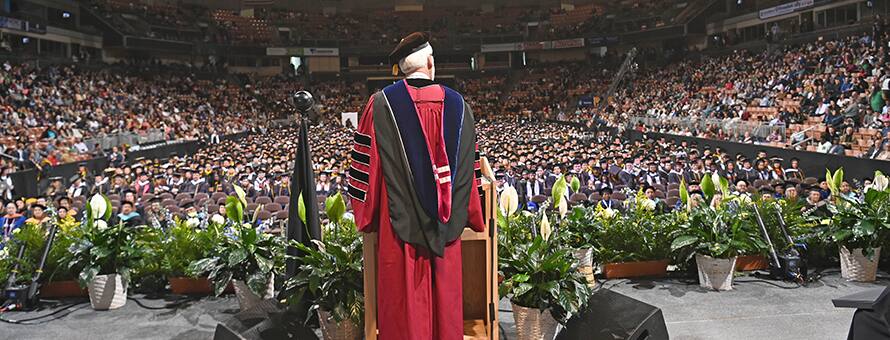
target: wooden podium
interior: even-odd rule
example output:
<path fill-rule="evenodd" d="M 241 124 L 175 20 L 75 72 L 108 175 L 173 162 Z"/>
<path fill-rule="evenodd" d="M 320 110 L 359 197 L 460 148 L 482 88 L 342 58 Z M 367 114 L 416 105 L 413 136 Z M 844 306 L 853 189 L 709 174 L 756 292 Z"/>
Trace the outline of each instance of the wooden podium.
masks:
<path fill-rule="evenodd" d="M 466 227 L 461 237 L 462 243 L 463 285 L 464 339 L 499 339 L 498 326 L 497 253 L 497 230 L 495 226 L 497 194 L 492 184 L 483 179 L 483 210 L 486 223 L 486 231 L 479 233 Z M 377 301 L 376 297 L 377 285 L 377 233 L 364 233 L 363 238 L 365 314 L 364 323 L 365 340 L 377 340 L 377 315 L 376 311 Z"/>

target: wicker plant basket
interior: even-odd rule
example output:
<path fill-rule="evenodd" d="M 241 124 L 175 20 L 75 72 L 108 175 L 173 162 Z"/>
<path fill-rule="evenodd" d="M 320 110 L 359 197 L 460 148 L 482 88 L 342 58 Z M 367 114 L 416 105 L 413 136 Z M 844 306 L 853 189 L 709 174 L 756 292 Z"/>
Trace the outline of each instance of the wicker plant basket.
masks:
<path fill-rule="evenodd" d="M 843 245 L 840 249 L 840 260 L 842 277 L 850 281 L 867 282 L 872 282 L 876 280 L 876 273 L 880 256 L 880 247 L 874 249 L 873 261 L 864 255 L 861 248 L 852 249 L 852 252 Z"/>
<path fill-rule="evenodd" d="M 696 262 L 698 271 L 700 286 L 703 288 L 724 291 L 732 290 L 732 284 L 734 271 L 736 264 L 736 257 L 726 259 L 714 258 L 706 255 L 696 254 Z"/>
<path fill-rule="evenodd" d="M 332 315 L 327 311 L 319 309 L 318 312 L 320 328 L 324 339 L 327 340 L 360 340 L 363 335 L 363 329 L 352 321 L 347 319 L 340 322 L 339 324 L 334 320 Z"/>
<path fill-rule="evenodd" d="M 557 322 L 548 310 L 542 311 L 538 309 L 522 307 L 512 303 L 512 309 L 517 333 L 516 340 L 553 340 L 558 326 Z"/>
<path fill-rule="evenodd" d="M 573 250 L 573 255 L 578 262 L 578 271 L 586 278 L 589 287 L 593 288 L 596 286 L 596 282 L 594 274 L 593 259 L 593 252 L 591 248 L 585 248 L 583 249 L 577 249 Z"/>
<path fill-rule="evenodd" d="M 119 274 L 109 274 L 107 275 L 97 275 L 88 286 L 89 296 L 91 305 L 94 310 L 111 310 L 119 308 L 126 304 L 127 296 L 127 282 L 123 280 Z"/>

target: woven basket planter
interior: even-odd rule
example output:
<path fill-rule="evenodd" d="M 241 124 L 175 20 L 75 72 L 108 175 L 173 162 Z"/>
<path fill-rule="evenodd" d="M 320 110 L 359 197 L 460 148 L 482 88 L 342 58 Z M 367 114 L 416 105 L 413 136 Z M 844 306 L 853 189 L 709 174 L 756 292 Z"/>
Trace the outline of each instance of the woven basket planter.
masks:
<path fill-rule="evenodd" d="M 593 288 L 596 286 L 596 282 L 594 274 L 593 259 L 593 252 L 591 248 L 586 248 L 582 249 L 577 249 L 573 250 L 573 254 L 574 258 L 578 261 L 578 266 L 577 270 L 584 276 L 587 281 L 589 287 Z"/>
<path fill-rule="evenodd" d="M 551 340 L 554 338 L 558 325 L 557 321 L 554 319 L 549 310 L 542 311 L 538 309 L 522 307 L 513 303 L 512 308 L 517 333 L 516 340 Z"/>
<path fill-rule="evenodd" d="M 119 308 L 125 305 L 127 298 L 127 282 L 123 281 L 122 277 L 118 274 L 110 274 L 108 275 L 97 275 L 93 280 L 88 287 L 90 301 L 91 305 L 94 310 L 111 310 Z"/>
<path fill-rule="evenodd" d="M 319 309 L 318 314 L 320 327 L 324 340 L 358 340 L 362 339 L 363 333 L 363 329 L 352 321 L 347 319 L 340 322 L 339 324 L 334 320 L 332 315 L 327 311 Z"/>
<path fill-rule="evenodd" d="M 732 283 L 734 271 L 736 264 L 736 257 L 726 259 L 714 258 L 706 255 L 696 254 L 696 261 L 698 272 L 700 287 L 708 289 L 712 289 L 720 291 L 727 291 L 732 289 Z"/>
<path fill-rule="evenodd" d="M 259 303 L 266 299 L 271 299 L 274 295 L 274 278 L 270 278 L 267 288 L 262 297 L 253 292 L 245 282 L 240 280 L 233 280 L 233 284 L 236 296 L 239 302 L 240 308 L 241 311 L 245 311 L 250 309 Z"/>
<path fill-rule="evenodd" d="M 843 278 L 850 281 L 867 282 L 872 282 L 876 280 L 876 273 L 880 256 L 880 247 L 874 249 L 873 261 L 864 255 L 861 248 L 852 249 L 852 252 L 843 245 L 840 249 L 840 255 L 841 273 Z"/>

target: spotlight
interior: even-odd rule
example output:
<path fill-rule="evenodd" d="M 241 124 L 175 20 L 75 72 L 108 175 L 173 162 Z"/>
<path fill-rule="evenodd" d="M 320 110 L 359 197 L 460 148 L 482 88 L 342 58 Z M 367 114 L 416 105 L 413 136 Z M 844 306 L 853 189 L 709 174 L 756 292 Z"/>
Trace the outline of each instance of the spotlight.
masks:
<path fill-rule="evenodd" d="M 71 17 L 71 13 L 66 11 L 64 11 L 65 12 L 62 12 L 61 16 L 63 17 L 61 18 L 67 19 Z"/>

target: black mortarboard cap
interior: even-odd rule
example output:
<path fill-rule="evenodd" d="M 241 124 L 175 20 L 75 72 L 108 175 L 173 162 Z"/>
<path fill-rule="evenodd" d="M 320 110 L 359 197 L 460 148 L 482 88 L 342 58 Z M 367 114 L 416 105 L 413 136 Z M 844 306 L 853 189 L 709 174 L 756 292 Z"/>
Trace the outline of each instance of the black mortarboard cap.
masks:
<path fill-rule="evenodd" d="M 425 48 L 429 45 L 430 35 L 424 32 L 414 32 L 403 38 L 389 55 L 390 64 L 394 65 L 393 71 L 397 71 L 397 65 L 402 59 L 413 53 Z"/>

